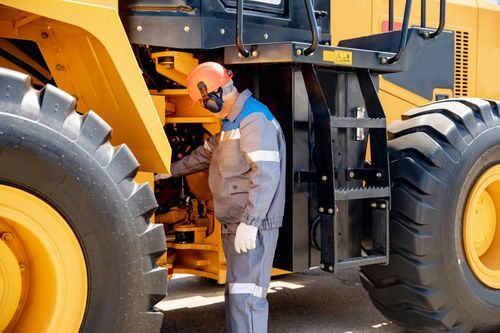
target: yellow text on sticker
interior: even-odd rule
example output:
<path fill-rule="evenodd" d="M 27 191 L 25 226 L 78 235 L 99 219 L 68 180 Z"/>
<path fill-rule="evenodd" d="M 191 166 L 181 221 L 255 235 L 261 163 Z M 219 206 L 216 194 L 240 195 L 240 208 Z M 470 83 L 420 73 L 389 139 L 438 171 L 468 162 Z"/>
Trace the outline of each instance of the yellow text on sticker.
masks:
<path fill-rule="evenodd" d="M 352 65 L 352 52 L 350 51 L 345 51 L 335 50 L 331 51 L 327 50 L 323 50 L 323 61 L 327 61 L 332 62 L 336 64 L 347 65 Z"/>

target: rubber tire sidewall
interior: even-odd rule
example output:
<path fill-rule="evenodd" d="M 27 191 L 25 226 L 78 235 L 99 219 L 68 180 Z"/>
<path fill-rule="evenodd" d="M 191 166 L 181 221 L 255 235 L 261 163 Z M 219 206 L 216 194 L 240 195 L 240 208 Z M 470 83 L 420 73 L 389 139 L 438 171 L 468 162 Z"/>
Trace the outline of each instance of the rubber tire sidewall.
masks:
<path fill-rule="evenodd" d="M 0 113 L 0 183 L 9 185 L 23 189 L 36 195 L 51 205 L 64 216 L 80 242 L 85 257 L 88 277 L 88 294 L 84 322 L 80 331 L 85 332 L 123 332 L 136 331 L 139 313 L 150 307 L 142 295 L 141 260 L 137 226 L 148 222 L 142 217 L 134 219 L 127 206 L 126 199 L 121 196 L 118 186 L 93 157 L 73 141 L 65 137 L 51 128 L 21 117 Z"/>
<path fill-rule="evenodd" d="M 441 223 L 442 253 L 442 258 L 444 265 L 444 271 L 451 293 L 465 316 L 469 317 L 476 327 L 482 324 L 493 325 L 500 325 L 500 291 L 489 288 L 478 280 L 472 272 L 465 255 L 463 243 L 463 216 L 469 194 L 477 179 L 489 168 L 500 163 L 500 145 L 498 141 L 500 134 L 500 127 L 495 127 L 485 131 L 473 141 L 463 153 L 461 159 L 450 172 L 450 180 L 447 187 L 440 195 L 443 200 L 437 209 L 443 209 L 441 216 L 445 216 L 445 223 Z"/>

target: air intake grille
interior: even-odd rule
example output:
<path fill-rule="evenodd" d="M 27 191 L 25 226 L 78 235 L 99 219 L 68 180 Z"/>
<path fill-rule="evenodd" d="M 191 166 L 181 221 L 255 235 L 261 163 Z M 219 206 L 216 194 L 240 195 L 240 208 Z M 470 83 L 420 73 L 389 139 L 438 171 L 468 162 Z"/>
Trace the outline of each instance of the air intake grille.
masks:
<path fill-rule="evenodd" d="M 468 92 L 469 64 L 469 33 L 462 31 L 456 31 L 455 34 L 455 84 L 454 89 L 455 97 L 468 96 Z"/>

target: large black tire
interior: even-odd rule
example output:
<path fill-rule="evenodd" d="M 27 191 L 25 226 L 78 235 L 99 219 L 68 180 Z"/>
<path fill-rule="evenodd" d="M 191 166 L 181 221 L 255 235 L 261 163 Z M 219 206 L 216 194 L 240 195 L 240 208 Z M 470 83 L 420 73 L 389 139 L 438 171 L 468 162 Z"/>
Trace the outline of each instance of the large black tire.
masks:
<path fill-rule="evenodd" d="M 0 184 L 6 184 L 34 194 L 49 204 L 63 216 L 77 237 L 84 254 L 88 275 L 88 297 L 81 332 L 160 332 L 163 314 L 154 312 L 153 306 L 166 293 L 167 271 L 155 266 L 155 259 L 163 253 L 166 245 L 162 227 L 150 224 L 149 219 L 156 208 L 156 201 L 148 184 L 137 184 L 134 180 L 139 164 L 125 144 L 114 148 L 109 142 L 111 128 L 93 111 L 82 116 L 75 112 L 75 99 L 70 95 L 50 85 L 39 91 L 32 88 L 30 78 L 23 74 L 0 68 Z"/>
<path fill-rule="evenodd" d="M 486 170 L 492 166 L 500 163 L 500 132 L 499 103 L 478 99 L 458 99 L 439 102 L 407 112 L 403 117 L 404 121 L 397 121 L 389 127 L 389 149 L 392 185 L 392 204 L 390 216 L 390 264 L 386 266 L 369 266 L 362 269 L 361 279 L 375 306 L 388 318 L 398 324 L 413 331 L 434 332 L 500 332 L 500 290 L 490 288 L 480 282 L 472 272 L 464 252 L 462 236 L 462 218 L 468 195 L 476 179 Z"/>

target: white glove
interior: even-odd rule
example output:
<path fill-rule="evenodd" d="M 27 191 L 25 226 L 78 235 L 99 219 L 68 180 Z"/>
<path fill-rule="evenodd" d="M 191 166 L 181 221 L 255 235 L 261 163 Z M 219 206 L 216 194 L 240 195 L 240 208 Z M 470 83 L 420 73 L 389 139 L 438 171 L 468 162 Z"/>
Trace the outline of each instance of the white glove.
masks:
<path fill-rule="evenodd" d="M 159 174 L 161 173 L 154 175 L 154 180 L 156 181 L 164 179 L 167 179 L 172 177 L 171 174 Z"/>
<path fill-rule="evenodd" d="M 248 225 L 242 222 L 238 226 L 236 231 L 235 240 L 235 249 L 238 254 L 242 252 L 246 253 L 249 250 L 255 249 L 256 245 L 256 240 L 258 229 L 257 227 Z"/>

